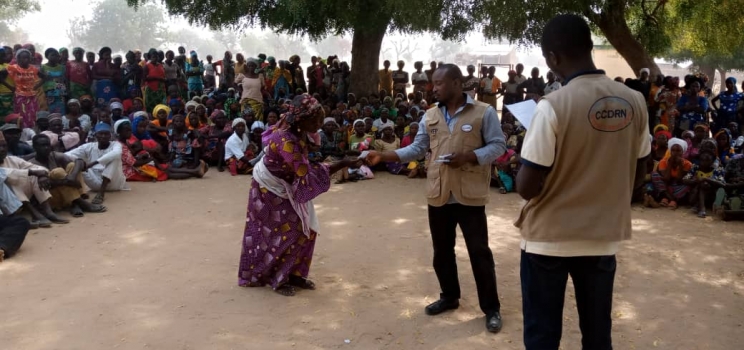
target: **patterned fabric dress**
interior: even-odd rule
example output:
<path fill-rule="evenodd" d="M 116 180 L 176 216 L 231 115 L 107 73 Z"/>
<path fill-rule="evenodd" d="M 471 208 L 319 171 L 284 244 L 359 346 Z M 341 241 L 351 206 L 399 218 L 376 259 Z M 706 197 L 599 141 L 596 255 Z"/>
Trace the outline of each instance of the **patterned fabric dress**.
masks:
<path fill-rule="evenodd" d="M 317 232 L 312 231 L 308 238 L 303 232 L 302 222 L 288 199 L 284 199 L 261 187 L 252 179 L 238 278 L 240 286 L 263 286 L 267 284 L 275 289 L 287 282 L 290 274 L 307 278 L 311 264 Z M 330 189 L 330 177 L 328 167 L 322 164 L 311 164 L 308 160 L 308 151 L 306 141 L 301 141 L 291 132 L 278 130 L 273 127 L 263 134 L 263 143 L 268 146 L 264 159 L 267 169 L 275 176 L 291 184 L 293 192 L 288 194 L 300 203 L 306 203 Z"/>
<path fill-rule="evenodd" d="M 43 65 L 41 69 L 49 78 L 43 85 L 43 89 L 45 93 L 49 113 L 56 113 L 65 114 L 65 109 L 67 98 L 67 91 L 66 70 L 64 65 L 58 65 L 54 67 Z"/>

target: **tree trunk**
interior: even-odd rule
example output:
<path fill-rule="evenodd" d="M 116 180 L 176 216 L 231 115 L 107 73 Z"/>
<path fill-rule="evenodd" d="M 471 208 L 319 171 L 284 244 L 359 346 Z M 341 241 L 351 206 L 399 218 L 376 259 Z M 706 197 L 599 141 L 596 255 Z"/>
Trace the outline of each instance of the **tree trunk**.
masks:
<path fill-rule="evenodd" d="M 655 80 L 655 76 L 661 74 L 660 69 L 648 52 L 638 40 L 633 35 L 626 22 L 625 1 L 618 0 L 611 1 L 601 14 L 592 14 L 588 15 L 589 19 L 598 26 L 611 45 L 614 47 L 630 66 L 637 76 L 642 68 L 648 68 L 650 71 L 651 81 Z"/>
<path fill-rule="evenodd" d="M 379 59 L 382 41 L 387 30 L 387 24 L 374 28 L 358 28 L 354 30 L 352 42 L 352 50 L 350 84 L 350 92 L 353 92 L 358 98 L 371 95 L 378 92 L 379 80 L 378 69 L 379 71 Z"/>
<path fill-rule="evenodd" d="M 721 79 L 720 84 L 719 93 L 722 92 L 726 91 L 726 71 L 725 71 L 722 69 L 718 69 L 719 74 L 720 72 L 720 77 Z"/>

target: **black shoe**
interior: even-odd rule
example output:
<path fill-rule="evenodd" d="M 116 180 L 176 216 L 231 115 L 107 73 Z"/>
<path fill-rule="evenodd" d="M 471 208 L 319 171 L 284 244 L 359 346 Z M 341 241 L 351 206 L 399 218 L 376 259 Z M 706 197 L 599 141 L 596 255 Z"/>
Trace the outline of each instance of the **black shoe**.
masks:
<path fill-rule="evenodd" d="M 440 299 L 426 306 L 425 311 L 426 315 L 437 315 L 442 313 L 448 310 L 457 309 L 459 306 L 459 301 L 455 299 L 455 300 Z"/>
<path fill-rule="evenodd" d="M 487 315 L 486 320 L 486 327 L 488 331 L 494 333 L 498 333 L 502 328 L 502 321 L 501 317 L 500 312 L 496 312 L 490 315 Z"/>

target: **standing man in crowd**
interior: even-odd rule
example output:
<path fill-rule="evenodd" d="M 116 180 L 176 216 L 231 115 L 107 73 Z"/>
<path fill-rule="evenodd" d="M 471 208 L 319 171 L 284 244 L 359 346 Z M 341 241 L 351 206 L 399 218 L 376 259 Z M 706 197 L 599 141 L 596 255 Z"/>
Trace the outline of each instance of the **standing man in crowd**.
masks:
<path fill-rule="evenodd" d="M 595 67 L 592 57 L 593 46 L 590 29 L 583 18 L 573 15 L 559 15 L 551 20 L 545 28 L 541 42 L 543 55 L 550 69 L 565 81 L 565 86 L 545 96 L 539 101 L 530 127 L 525 137 L 521 155 L 523 164 L 516 181 L 518 193 L 527 201 L 516 224 L 521 230 L 521 277 L 524 321 L 524 342 L 527 350 L 559 349 L 562 329 L 564 299 L 568 276 L 572 277 L 579 317 L 583 349 L 611 350 L 611 311 L 616 259 L 620 241 L 631 237 L 630 203 L 634 185 L 642 183 L 645 173 L 645 159 L 651 152 L 645 100 L 641 94 L 613 81 Z"/>
<path fill-rule="evenodd" d="M 411 145 L 395 151 L 379 152 L 371 151 L 367 159 L 373 165 L 382 162 L 407 162 L 423 158 L 430 148 L 431 156 L 427 173 L 428 180 L 428 216 L 434 251 L 433 265 L 441 287 L 440 299 L 425 308 L 427 315 L 436 315 L 459 306 L 460 291 L 455 252 L 456 226 L 460 226 L 465 240 L 476 283 L 480 307 L 485 314 L 487 331 L 499 332 L 502 326 L 493 255 L 489 247 L 485 206 L 489 199 L 489 187 L 491 176 L 491 163 L 506 151 L 505 141 L 496 110 L 487 104 L 475 101 L 462 90 L 463 75 L 455 64 L 442 64 L 433 75 L 433 93 L 439 106 L 428 110 L 419 125 L 419 131 Z"/>

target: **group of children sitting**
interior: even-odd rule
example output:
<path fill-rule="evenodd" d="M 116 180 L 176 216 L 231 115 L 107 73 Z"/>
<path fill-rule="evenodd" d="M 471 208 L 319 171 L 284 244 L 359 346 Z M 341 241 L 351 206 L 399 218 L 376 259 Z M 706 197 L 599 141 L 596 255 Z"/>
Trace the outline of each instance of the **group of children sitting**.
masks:
<path fill-rule="evenodd" d="M 681 138 L 675 138 L 665 125 L 659 124 L 653 129 L 652 154 L 648 161 L 648 173 L 646 177 L 647 182 L 642 195 L 644 204 L 653 208 L 665 207 L 675 209 L 684 204 L 689 204 L 693 213 L 702 218 L 708 215 L 706 208 L 712 208 L 715 214 L 724 220 L 744 218 L 741 204 L 744 193 L 744 154 L 742 154 L 741 142 L 736 142 L 741 136 L 737 125 L 731 125 L 727 128 L 720 128 L 712 137 L 708 125 L 704 123 L 697 123 L 692 131 L 684 131 Z"/>

